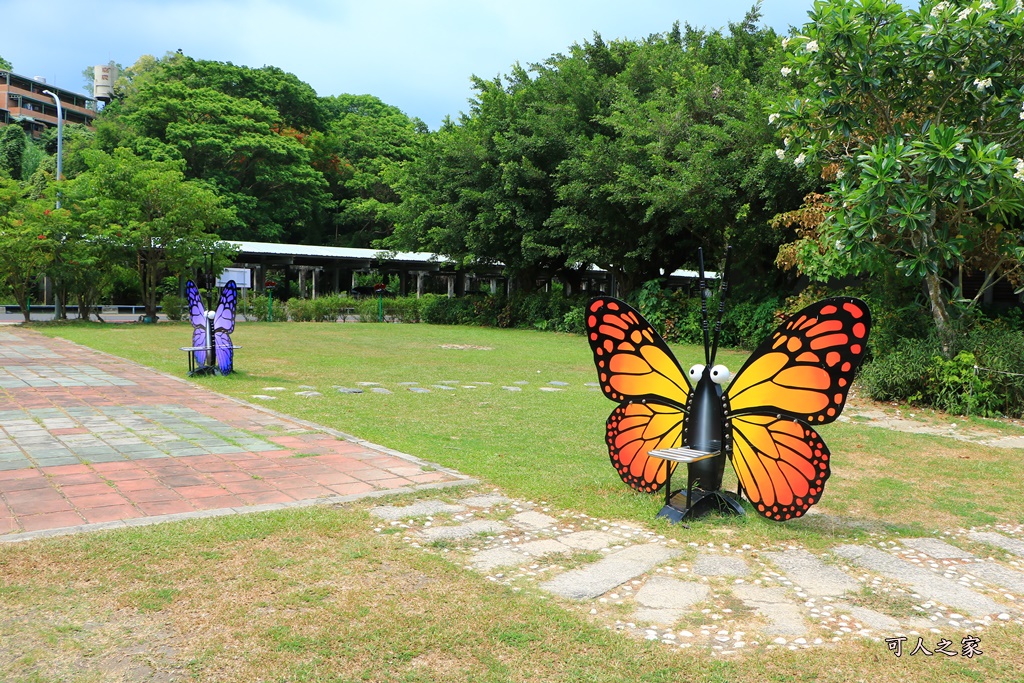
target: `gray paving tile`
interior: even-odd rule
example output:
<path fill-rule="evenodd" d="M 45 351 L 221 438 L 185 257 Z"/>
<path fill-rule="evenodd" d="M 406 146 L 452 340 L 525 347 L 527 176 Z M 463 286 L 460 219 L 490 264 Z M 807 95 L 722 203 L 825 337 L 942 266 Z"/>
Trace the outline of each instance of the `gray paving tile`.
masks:
<path fill-rule="evenodd" d="M 818 597 L 839 596 L 849 591 L 857 591 L 860 587 L 860 583 L 836 567 L 828 564 L 806 550 L 798 549 L 776 552 L 763 552 L 762 556 L 780 569 L 793 582 L 809 594 Z"/>
<path fill-rule="evenodd" d="M 995 546 L 1021 557 L 1024 557 L 1024 540 L 1008 536 L 994 532 L 970 532 L 967 535 L 971 540 L 982 543 Z"/>
<path fill-rule="evenodd" d="M 962 612 L 978 617 L 1004 612 L 1005 608 L 988 597 L 961 585 L 955 581 L 939 576 L 928 570 L 905 561 L 887 552 L 864 546 L 852 545 L 843 545 L 832 549 L 833 553 L 863 567 L 909 586 L 918 594 Z"/>
<path fill-rule="evenodd" d="M 568 571 L 541 585 L 543 589 L 568 599 L 587 599 L 597 597 L 608 591 L 649 571 L 659 564 L 667 561 L 678 555 L 680 551 L 655 544 L 646 544 L 628 547 L 611 554 L 597 562 L 578 569 Z"/>

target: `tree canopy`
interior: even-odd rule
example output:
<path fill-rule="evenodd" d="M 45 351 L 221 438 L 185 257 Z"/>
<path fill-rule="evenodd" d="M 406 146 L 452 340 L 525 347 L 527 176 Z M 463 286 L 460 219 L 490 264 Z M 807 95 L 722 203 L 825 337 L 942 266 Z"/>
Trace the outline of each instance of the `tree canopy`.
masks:
<path fill-rule="evenodd" d="M 821 279 L 849 274 L 879 274 L 896 269 L 925 284 L 936 329 L 947 351 L 956 331 L 948 305 L 962 294 L 945 277 L 966 270 L 981 270 L 987 276 L 981 291 L 1005 275 L 1020 283 L 1024 246 L 1021 228 L 1024 209 L 1024 107 L 1021 89 L 1024 78 L 1024 11 L 1017 0 L 923 1 L 916 11 L 885 0 L 818 0 L 800 34 L 789 37 L 783 73 L 799 83 L 799 94 L 777 98 L 770 117 L 786 137 L 778 156 L 796 165 L 814 165 L 831 184 L 824 202 L 821 225 L 789 248 L 787 256 L 809 275 Z"/>
<path fill-rule="evenodd" d="M 576 268 L 593 262 L 613 272 L 626 291 L 695 262 L 697 246 L 719 256 L 728 241 L 743 245 L 744 268 L 765 276 L 772 270 L 763 244 L 778 238 L 764 228 L 768 219 L 812 184 L 804 170 L 775 164 L 773 135 L 762 115 L 765 100 L 783 85 L 777 62 L 777 38 L 773 31 L 758 27 L 758 8 L 725 32 L 698 30 L 688 26 L 641 40 L 604 41 L 600 36 L 526 69 L 516 65 L 506 80 L 473 79 L 477 94 L 470 113 L 457 122 L 447 121 L 398 176 L 397 186 L 404 202 L 392 214 L 397 228 L 385 244 L 398 248 L 422 248 L 440 252 L 462 263 L 499 260 L 528 286 L 536 269 L 550 267 L 571 283 Z"/>

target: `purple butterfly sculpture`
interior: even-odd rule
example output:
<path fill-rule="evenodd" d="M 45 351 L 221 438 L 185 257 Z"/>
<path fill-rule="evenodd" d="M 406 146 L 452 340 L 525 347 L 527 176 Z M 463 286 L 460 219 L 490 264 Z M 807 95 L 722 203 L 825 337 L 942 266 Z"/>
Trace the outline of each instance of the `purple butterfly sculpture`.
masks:
<path fill-rule="evenodd" d="M 216 311 L 206 311 L 196 284 L 189 279 L 186 285 L 190 319 L 194 327 L 193 336 L 193 347 L 203 347 L 203 349 L 214 349 L 217 370 L 224 375 L 231 373 L 233 368 L 233 347 L 230 336 L 234 329 L 235 310 L 237 299 L 237 287 L 234 280 L 229 281 L 222 289 Z M 214 365 L 207 362 L 207 350 L 197 350 L 193 352 L 197 363 L 201 366 Z"/>

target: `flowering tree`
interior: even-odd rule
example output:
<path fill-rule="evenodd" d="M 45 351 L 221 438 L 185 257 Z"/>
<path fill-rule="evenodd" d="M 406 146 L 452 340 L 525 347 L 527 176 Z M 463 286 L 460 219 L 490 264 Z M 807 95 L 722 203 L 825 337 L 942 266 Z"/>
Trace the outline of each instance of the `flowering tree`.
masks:
<path fill-rule="evenodd" d="M 788 58 L 781 72 L 801 86 L 797 96 L 785 96 L 774 103 L 769 119 L 785 137 L 785 147 L 775 154 L 786 163 L 820 165 L 823 177 L 832 183 L 821 225 L 792 247 L 790 255 L 805 273 L 819 279 L 854 273 L 878 273 L 894 268 L 925 283 L 938 336 L 948 353 L 955 333 L 950 314 L 950 300 L 961 295 L 944 276 L 979 269 L 987 276 L 982 291 L 1004 276 L 1020 283 L 1024 249 L 1024 160 L 1024 97 L 1024 11 L 1021 0 L 923 1 L 918 10 L 906 10 L 893 0 L 818 0 L 800 34 L 783 41 Z"/>

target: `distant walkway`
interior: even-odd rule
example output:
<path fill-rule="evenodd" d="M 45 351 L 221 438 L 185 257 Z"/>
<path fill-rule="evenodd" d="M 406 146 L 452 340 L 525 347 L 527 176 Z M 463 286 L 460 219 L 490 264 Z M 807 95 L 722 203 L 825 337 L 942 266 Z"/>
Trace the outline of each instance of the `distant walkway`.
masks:
<path fill-rule="evenodd" d="M 473 482 L 451 470 L 305 422 L 267 411 L 131 362 L 18 327 L 0 327 L 0 542 L 89 529 L 335 501 Z"/>

